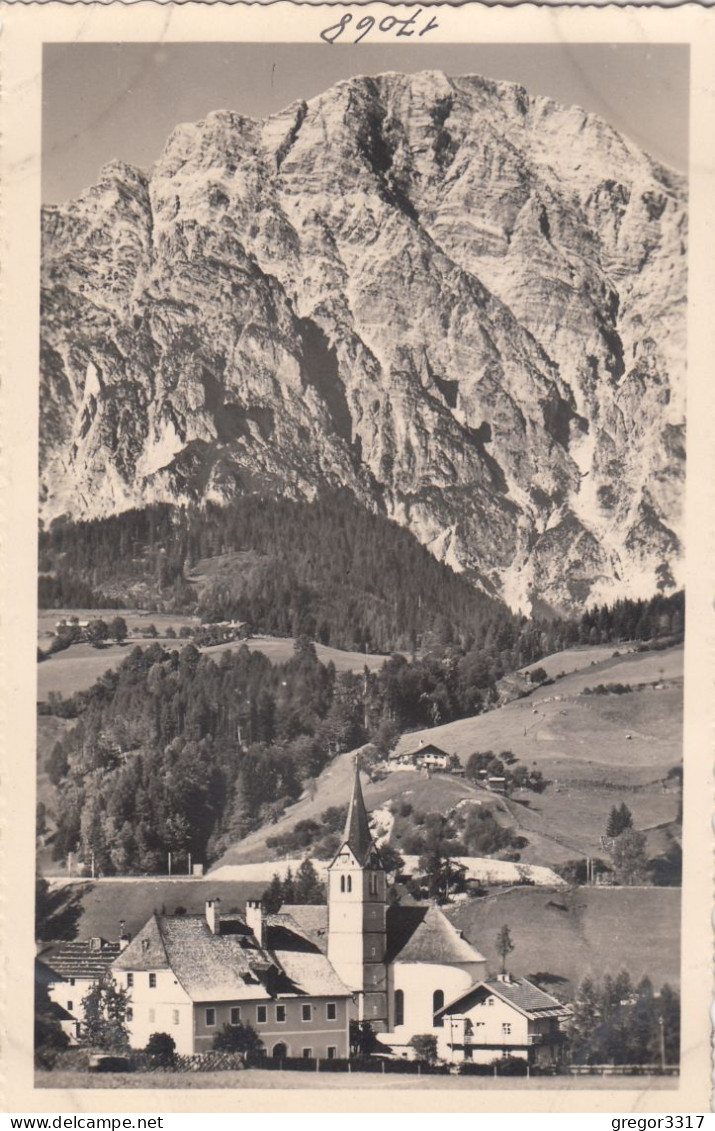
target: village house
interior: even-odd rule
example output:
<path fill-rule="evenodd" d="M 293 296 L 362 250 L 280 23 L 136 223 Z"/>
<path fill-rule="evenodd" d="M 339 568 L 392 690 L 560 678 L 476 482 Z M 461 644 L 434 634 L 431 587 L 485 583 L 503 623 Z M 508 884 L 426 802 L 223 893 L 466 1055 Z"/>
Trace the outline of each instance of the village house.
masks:
<path fill-rule="evenodd" d="M 418 769 L 451 771 L 457 760 L 454 755 L 448 753 L 433 743 L 422 742 L 417 748 L 399 755 L 392 759 L 390 764 L 392 769 Z"/>
<path fill-rule="evenodd" d="M 43 955 L 36 961 L 36 984 L 45 990 L 51 1002 L 57 1007 L 56 1014 L 63 1030 L 73 1042 L 77 1039 L 82 1018 L 82 1000 L 96 982 L 109 972 L 113 963 L 130 940 L 128 936 L 124 935 L 117 941 L 108 941 L 98 936 L 85 940 L 78 940 L 64 943 L 56 950 Z"/>
<path fill-rule="evenodd" d="M 218 898 L 207 901 L 204 915 L 153 915 L 113 965 L 114 979 L 128 990 L 131 999 L 126 1022 L 132 1047 L 144 1048 L 153 1032 L 165 1032 L 173 1037 L 177 1051 L 185 1055 L 211 1050 L 215 1036 L 226 1025 L 250 1024 L 256 1031 L 270 1057 L 341 1058 L 349 1054 L 349 1019 L 352 996 L 327 959 L 287 914 L 265 915 L 259 901 L 248 901 L 245 914 L 222 915 Z"/>
<path fill-rule="evenodd" d="M 445 1060 L 490 1064 L 495 1058 L 510 1056 L 522 1058 L 530 1065 L 542 1068 L 556 1066 L 562 1057 L 564 1038 L 559 1026 L 568 1014 L 567 1007 L 525 979 L 503 974 L 495 978 L 478 982 L 459 994 L 436 1013 L 439 1055 Z"/>

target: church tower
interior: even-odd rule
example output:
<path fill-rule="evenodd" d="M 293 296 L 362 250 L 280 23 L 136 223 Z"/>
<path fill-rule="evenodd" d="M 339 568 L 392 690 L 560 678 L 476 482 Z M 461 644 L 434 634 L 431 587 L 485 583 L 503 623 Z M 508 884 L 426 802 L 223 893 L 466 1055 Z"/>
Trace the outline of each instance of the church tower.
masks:
<path fill-rule="evenodd" d="M 386 914 L 387 904 L 386 875 L 376 846 L 371 835 L 361 787 L 357 763 L 343 842 L 328 871 L 328 958 L 343 982 L 358 994 L 359 1018 L 370 1022 L 377 1031 L 387 1029 Z"/>

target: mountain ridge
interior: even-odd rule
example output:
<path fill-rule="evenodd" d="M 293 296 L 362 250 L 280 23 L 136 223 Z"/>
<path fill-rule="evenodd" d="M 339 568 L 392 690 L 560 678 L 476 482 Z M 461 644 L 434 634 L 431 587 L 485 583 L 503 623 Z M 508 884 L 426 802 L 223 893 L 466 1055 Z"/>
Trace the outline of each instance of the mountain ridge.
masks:
<path fill-rule="evenodd" d="M 683 178 L 654 162 L 595 115 L 528 95 L 516 84 L 424 73 L 351 79 L 260 122 L 225 110 L 174 130 L 154 168 L 146 173 L 113 161 L 79 200 L 43 210 L 42 514 L 88 518 L 154 502 L 223 501 L 252 490 L 310 499 L 322 488 L 347 487 L 361 503 L 399 521 L 440 558 L 516 608 L 572 609 L 583 602 L 668 589 L 679 581 L 684 422 L 685 191 Z"/>

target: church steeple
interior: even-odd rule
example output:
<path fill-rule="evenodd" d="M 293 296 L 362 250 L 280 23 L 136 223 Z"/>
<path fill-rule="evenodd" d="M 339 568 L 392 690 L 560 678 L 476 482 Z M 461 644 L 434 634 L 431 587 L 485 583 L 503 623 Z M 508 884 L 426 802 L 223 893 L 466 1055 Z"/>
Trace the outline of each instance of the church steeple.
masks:
<path fill-rule="evenodd" d="M 371 832 L 361 786 L 359 769 L 356 762 L 352 789 L 342 845 L 328 870 L 328 957 L 341 978 L 358 996 L 360 1018 L 371 1021 L 376 1029 L 384 1028 L 387 1022 L 386 947 L 386 875 Z"/>
<path fill-rule="evenodd" d="M 363 864 L 374 845 L 373 837 L 370 832 L 368 816 L 362 792 L 359 767 L 356 758 L 352 793 L 348 809 L 343 843 L 349 847 L 358 862 Z"/>

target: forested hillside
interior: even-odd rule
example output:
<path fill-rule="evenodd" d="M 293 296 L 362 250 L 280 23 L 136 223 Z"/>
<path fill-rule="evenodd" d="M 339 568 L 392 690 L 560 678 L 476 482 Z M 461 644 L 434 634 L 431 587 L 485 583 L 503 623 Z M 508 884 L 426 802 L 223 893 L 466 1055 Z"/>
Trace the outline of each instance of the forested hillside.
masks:
<path fill-rule="evenodd" d="M 502 603 L 476 590 L 467 577 L 438 562 L 412 535 L 389 520 L 358 505 L 346 491 L 322 496 L 312 503 L 247 495 L 224 507 L 212 506 L 181 508 L 161 505 L 84 523 L 56 522 L 40 536 L 40 607 L 88 606 L 88 588 L 95 591 L 94 605 L 110 604 L 136 587 L 141 606 L 180 612 L 198 611 L 206 621 L 235 618 L 247 621 L 257 630 L 295 636 L 306 635 L 333 646 L 384 651 L 419 647 L 431 633 L 442 639 L 484 637 L 488 628 L 509 627 L 519 622 Z M 212 577 L 210 562 L 229 555 L 228 567 Z"/>

